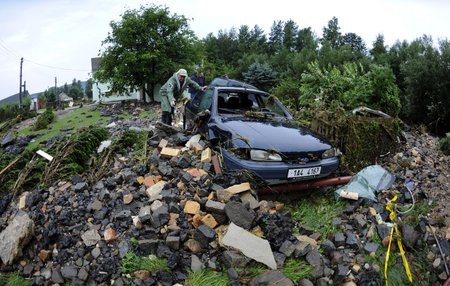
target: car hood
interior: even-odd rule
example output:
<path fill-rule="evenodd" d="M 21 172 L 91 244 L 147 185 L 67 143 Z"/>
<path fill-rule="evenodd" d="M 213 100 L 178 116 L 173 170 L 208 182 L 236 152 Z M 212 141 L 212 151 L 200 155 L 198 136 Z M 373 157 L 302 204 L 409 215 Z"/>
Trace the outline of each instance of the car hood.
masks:
<path fill-rule="evenodd" d="M 217 118 L 210 126 L 214 134 L 219 135 L 224 139 L 229 139 L 228 144 L 229 147 L 249 148 L 258 149 L 272 149 L 282 153 L 301 152 L 315 152 L 327 150 L 332 147 L 330 143 L 310 130 L 290 120 L 265 120 L 242 117 L 231 117 L 227 118 Z"/>

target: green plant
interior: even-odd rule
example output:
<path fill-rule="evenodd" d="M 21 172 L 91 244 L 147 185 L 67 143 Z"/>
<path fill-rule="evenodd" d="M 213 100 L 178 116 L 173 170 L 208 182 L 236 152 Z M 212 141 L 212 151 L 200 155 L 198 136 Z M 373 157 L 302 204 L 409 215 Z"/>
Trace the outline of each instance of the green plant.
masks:
<path fill-rule="evenodd" d="M 52 110 L 50 109 L 46 109 L 46 111 L 38 117 L 36 122 L 33 128 L 34 131 L 39 130 L 47 128 L 48 125 L 55 121 L 56 117 L 56 116 Z"/>
<path fill-rule="evenodd" d="M 441 138 L 438 143 L 439 143 L 439 147 L 442 152 L 447 155 L 450 155 L 450 132 L 448 133 L 446 133 L 446 137 Z"/>
<path fill-rule="evenodd" d="M 155 256 L 143 257 L 138 256 L 134 252 L 128 251 L 125 255 L 122 260 L 122 270 L 121 268 L 122 273 L 131 273 L 138 270 L 146 270 L 152 272 L 163 270 L 169 270 L 166 259 L 159 258 Z"/>
<path fill-rule="evenodd" d="M 0 274 L 0 286 L 27 286 L 31 285 L 31 281 L 27 280 L 21 276 L 17 273 L 9 273 L 7 274 Z"/>
<path fill-rule="evenodd" d="M 316 194 L 304 198 L 300 201 L 289 208 L 293 219 L 314 230 L 321 233 L 322 237 L 327 237 L 328 234 L 336 231 L 332 223 L 334 219 L 341 214 L 345 203 L 342 201 L 336 201 L 332 195 L 319 196 Z"/>
<path fill-rule="evenodd" d="M 281 270 L 287 277 L 295 283 L 296 283 L 305 278 L 309 277 L 313 267 L 306 262 L 305 260 L 301 259 L 288 258 L 285 262 L 283 267 Z"/>
<path fill-rule="evenodd" d="M 194 272 L 190 271 L 189 270 L 188 277 L 185 282 L 185 286 L 201 286 L 205 285 L 212 286 L 224 286 L 228 285 L 228 277 L 225 273 L 221 272 L 217 272 L 210 269 L 202 269 L 204 270 Z"/>

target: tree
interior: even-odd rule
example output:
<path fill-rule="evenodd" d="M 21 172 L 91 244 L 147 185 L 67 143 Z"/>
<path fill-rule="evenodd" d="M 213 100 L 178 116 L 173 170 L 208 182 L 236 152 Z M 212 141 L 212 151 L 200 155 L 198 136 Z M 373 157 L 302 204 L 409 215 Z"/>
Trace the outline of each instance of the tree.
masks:
<path fill-rule="evenodd" d="M 260 89 L 265 91 L 269 91 L 275 84 L 277 75 L 267 63 L 262 63 L 256 62 L 249 66 L 248 71 L 243 74 L 245 81 L 253 85 L 254 85 Z"/>
<path fill-rule="evenodd" d="M 284 24 L 282 21 L 278 20 L 273 22 L 269 36 L 268 49 L 269 54 L 273 54 L 277 52 L 279 50 L 283 43 L 283 36 L 284 38 L 283 30 Z"/>
<path fill-rule="evenodd" d="M 338 22 L 338 18 L 334 17 L 328 22 L 328 26 L 323 28 L 323 32 L 322 45 L 325 41 L 330 44 L 331 48 L 338 48 L 341 44 L 341 35 L 340 28 Z"/>
<path fill-rule="evenodd" d="M 354 33 L 347 33 L 342 36 L 341 43 L 342 45 L 346 45 L 350 47 L 352 51 L 361 56 L 362 56 L 366 55 L 367 51 L 366 46 L 364 42 L 361 37 Z"/>
<path fill-rule="evenodd" d="M 297 39 L 296 39 L 298 32 L 298 25 L 292 20 L 288 20 L 285 24 L 283 30 L 283 44 L 285 48 L 292 52 L 294 52 L 296 47 L 296 43 Z"/>
<path fill-rule="evenodd" d="M 384 43 L 384 37 L 382 34 L 378 34 L 375 41 L 373 44 L 373 48 L 370 50 L 370 54 L 372 57 L 373 61 L 377 64 L 381 64 L 383 65 L 388 63 L 387 50 L 387 48 Z"/>
<path fill-rule="evenodd" d="M 110 23 L 112 31 L 102 43 L 103 50 L 98 71 L 94 74 L 94 78 L 103 82 L 109 81 L 113 90 L 122 93 L 129 93 L 131 88 L 138 88 L 141 92 L 141 99 L 146 100 L 145 95 L 146 93 L 153 102 L 153 93 L 155 85 L 166 81 L 169 76 L 177 69 L 195 62 L 193 43 L 196 39 L 193 33 L 188 27 L 188 20 L 183 16 L 171 15 L 168 8 L 162 8 L 151 4 L 150 6 L 142 6 L 137 10 L 129 10 L 125 11 L 120 21 Z"/>
<path fill-rule="evenodd" d="M 311 27 L 310 27 L 299 30 L 297 37 L 296 46 L 297 51 L 301 51 L 304 49 L 308 49 L 316 51 L 318 47 L 318 42 L 314 33 L 312 32 Z"/>
<path fill-rule="evenodd" d="M 92 78 L 91 78 L 87 80 L 86 88 L 85 89 L 85 93 L 88 99 L 92 100 L 93 96 L 93 82 Z"/>

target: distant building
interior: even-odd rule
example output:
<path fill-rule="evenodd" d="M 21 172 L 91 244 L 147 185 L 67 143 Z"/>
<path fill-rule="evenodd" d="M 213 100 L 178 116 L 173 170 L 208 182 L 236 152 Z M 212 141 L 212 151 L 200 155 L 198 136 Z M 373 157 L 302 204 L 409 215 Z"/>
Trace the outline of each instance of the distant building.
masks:
<path fill-rule="evenodd" d="M 63 92 L 58 95 L 58 97 L 59 101 L 65 105 L 67 104 L 69 107 L 73 106 L 73 98 L 67 95 L 67 94 Z"/>
<path fill-rule="evenodd" d="M 140 95 L 139 91 L 132 91 L 129 95 L 125 94 L 120 94 L 112 90 L 109 83 L 102 83 L 94 80 L 92 88 L 93 96 L 93 102 L 108 102 L 128 100 L 140 100 Z M 92 74 L 96 74 L 95 73 L 98 69 L 101 58 L 97 57 L 98 58 L 91 58 Z"/>
<path fill-rule="evenodd" d="M 129 94 L 122 93 L 122 94 L 115 91 L 111 90 L 111 86 L 108 82 L 102 83 L 97 81 L 93 81 L 92 91 L 93 95 L 93 102 L 109 102 L 129 100 L 136 100 L 140 101 L 143 100 L 140 92 L 138 87 L 131 89 Z M 98 71 L 101 57 L 91 58 L 92 75 L 94 75 L 96 71 Z M 158 96 L 161 85 L 155 85 L 154 93 L 153 91 L 155 100 L 157 100 L 160 98 Z"/>

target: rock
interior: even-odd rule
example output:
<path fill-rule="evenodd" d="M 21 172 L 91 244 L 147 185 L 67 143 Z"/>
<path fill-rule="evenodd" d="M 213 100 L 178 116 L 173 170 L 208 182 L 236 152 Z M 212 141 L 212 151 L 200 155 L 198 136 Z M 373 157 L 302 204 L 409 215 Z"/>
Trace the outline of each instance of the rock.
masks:
<path fill-rule="evenodd" d="M 225 211 L 227 216 L 232 223 L 245 229 L 250 229 L 255 218 L 255 215 L 248 211 L 243 204 L 242 204 L 238 202 L 228 202 L 225 207 Z"/>
<path fill-rule="evenodd" d="M 78 273 L 76 267 L 72 266 L 63 266 L 61 269 L 61 274 L 64 278 L 69 279 L 71 279 L 77 277 Z"/>
<path fill-rule="evenodd" d="M 285 240 L 281 246 L 279 250 L 282 253 L 288 257 L 290 257 L 294 252 L 296 248 L 296 245 L 290 241 L 289 240 Z"/>
<path fill-rule="evenodd" d="M 5 265 L 9 265 L 13 263 L 15 259 L 22 255 L 22 250 L 25 245 L 29 242 L 34 234 L 34 223 L 25 212 L 19 212 L 14 218 L 10 224 L 0 233 L 0 241 L 2 242 L 0 245 L 0 257 Z"/>
<path fill-rule="evenodd" d="M 334 242 L 336 247 L 344 246 L 345 244 L 346 239 L 344 234 L 342 233 L 336 233 L 334 236 Z"/>
<path fill-rule="evenodd" d="M 400 231 L 402 236 L 402 240 L 405 245 L 407 248 L 408 249 L 414 249 L 419 237 L 419 235 L 414 229 L 411 225 L 404 223 L 401 226 Z"/>
<path fill-rule="evenodd" d="M 52 268 L 51 278 L 52 282 L 58 284 L 63 284 L 65 281 L 63 277 L 59 268 L 54 268 L 53 270 Z"/>
<path fill-rule="evenodd" d="M 276 264 L 270 245 L 268 241 L 254 235 L 242 228 L 238 226 L 233 223 L 231 223 L 222 241 L 223 244 L 239 249 L 242 253 L 248 257 L 253 259 L 266 265 L 272 269 L 276 269 Z"/>
<path fill-rule="evenodd" d="M 190 269 L 194 272 L 200 271 L 205 268 L 203 264 L 199 258 L 194 254 L 192 254 L 191 257 L 191 262 Z"/>
<path fill-rule="evenodd" d="M 280 286 L 294 286 L 294 283 L 288 278 L 280 271 L 276 270 L 271 270 L 273 271 L 267 271 L 260 274 L 255 277 L 250 281 L 249 286 L 263 286 L 267 285 Z"/>
<path fill-rule="evenodd" d="M 364 250 L 369 253 L 374 253 L 378 250 L 379 244 L 373 243 L 366 243 L 365 247 L 364 245 Z"/>
<path fill-rule="evenodd" d="M 194 239 L 188 239 L 184 244 L 185 247 L 189 249 L 192 253 L 198 253 L 200 252 L 202 248 L 200 242 Z"/>
<path fill-rule="evenodd" d="M 86 246 L 92 246 L 96 244 L 101 238 L 97 230 L 93 229 L 86 231 L 81 237 Z"/>
<path fill-rule="evenodd" d="M 214 239 L 216 235 L 215 231 L 206 225 L 200 225 L 196 230 L 194 234 L 194 238 L 201 244 L 203 248 L 207 248 L 210 242 Z"/>
<path fill-rule="evenodd" d="M 116 240 L 117 239 L 117 235 L 115 230 L 112 228 L 107 228 L 104 233 L 104 240 L 108 243 L 109 243 Z"/>
<path fill-rule="evenodd" d="M 329 240 L 326 240 L 321 243 L 321 247 L 326 255 L 328 255 L 337 249 L 333 242 Z"/>
<path fill-rule="evenodd" d="M 225 250 L 222 254 L 222 260 L 226 267 L 231 268 L 245 268 L 250 261 L 250 259 L 240 253 L 235 252 L 237 251 Z"/>
<path fill-rule="evenodd" d="M 298 282 L 298 286 L 314 286 L 314 284 L 308 279 L 305 278 L 303 279 Z"/>
<path fill-rule="evenodd" d="M 319 251 L 315 249 L 312 249 L 306 256 L 306 260 L 309 264 L 313 266 L 317 266 L 321 264 L 321 257 Z"/>

